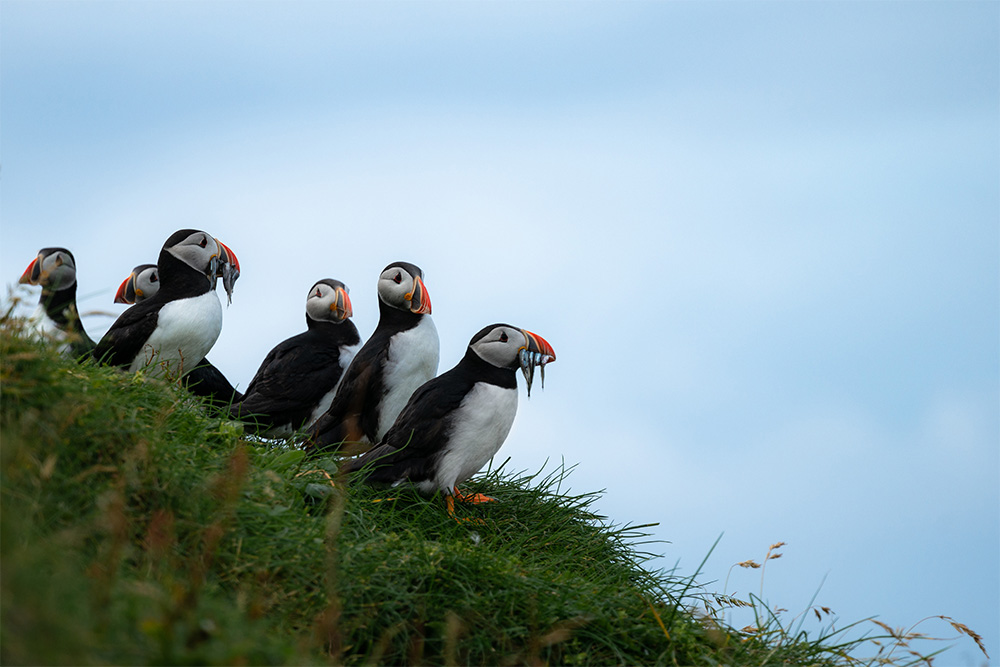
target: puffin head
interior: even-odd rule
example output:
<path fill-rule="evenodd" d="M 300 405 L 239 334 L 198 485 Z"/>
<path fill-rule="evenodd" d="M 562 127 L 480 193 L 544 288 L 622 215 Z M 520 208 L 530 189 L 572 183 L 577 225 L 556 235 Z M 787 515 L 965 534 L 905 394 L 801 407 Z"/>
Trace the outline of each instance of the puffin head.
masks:
<path fill-rule="evenodd" d="M 144 264 L 135 267 L 118 289 L 115 295 L 114 303 L 133 304 L 152 296 L 159 290 L 159 278 L 157 266 L 153 264 Z"/>
<path fill-rule="evenodd" d="M 529 397 L 536 366 L 540 369 L 542 385 L 544 387 L 544 366 L 555 360 L 556 356 L 553 348 L 544 338 L 527 330 L 505 324 L 492 324 L 480 330 L 470 341 L 469 350 L 488 363 L 499 368 L 521 369 L 525 379 Z"/>
<path fill-rule="evenodd" d="M 313 285 L 307 298 L 306 307 L 307 317 L 315 321 L 327 321 L 338 323 L 343 321 L 353 315 L 352 306 L 347 287 L 341 282 L 333 279 L 323 279 Z"/>
<path fill-rule="evenodd" d="M 76 284 L 76 273 L 75 260 L 71 252 L 63 247 L 42 248 L 36 257 L 28 266 L 19 279 L 19 284 L 39 285 L 48 290 L 57 291 L 66 289 Z"/>
<path fill-rule="evenodd" d="M 169 237 L 162 247 L 162 252 L 166 252 L 206 277 L 213 285 L 219 270 L 220 257 L 222 250 L 218 241 L 208 233 L 197 230 L 186 229 L 177 231 Z"/>
<path fill-rule="evenodd" d="M 239 274 L 239 262 L 232 250 L 205 231 L 185 229 L 176 232 L 170 236 L 164 244 L 161 253 L 167 253 L 206 277 L 214 289 L 217 278 L 222 277 L 227 294 L 231 300 L 233 284 Z M 161 261 L 160 266 L 162 272 L 163 265 Z"/>
<path fill-rule="evenodd" d="M 380 300 L 388 305 L 401 310 L 407 310 L 416 314 L 431 314 L 431 303 L 429 295 L 423 282 L 423 271 L 415 265 L 407 262 L 396 262 L 387 266 L 380 275 L 377 286 L 377 290 Z"/>

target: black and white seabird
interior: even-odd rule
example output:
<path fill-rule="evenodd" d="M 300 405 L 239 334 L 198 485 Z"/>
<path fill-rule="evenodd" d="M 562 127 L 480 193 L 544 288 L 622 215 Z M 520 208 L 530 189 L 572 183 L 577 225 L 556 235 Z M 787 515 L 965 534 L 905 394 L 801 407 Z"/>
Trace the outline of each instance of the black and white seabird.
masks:
<path fill-rule="evenodd" d="M 380 441 L 406 403 L 413 391 L 436 374 L 439 358 L 439 338 L 431 317 L 431 301 L 423 280 L 423 271 L 418 267 L 408 262 L 395 262 L 384 269 L 377 282 L 380 318 L 373 334 L 356 355 L 347 370 L 330 407 L 309 430 L 305 448 L 310 451 L 338 449 L 342 444 L 373 444 Z"/>
<path fill-rule="evenodd" d="M 76 302 L 77 284 L 75 258 L 69 250 L 59 247 L 42 248 L 20 277 L 19 283 L 42 286 L 42 290 L 37 309 L 29 320 L 36 329 L 58 341 L 62 353 L 76 357 L 87 355 L 96 345 L 84 330 Z"/>
<path fill-rule="evenodd" d="M 183 380 L 189 391 L 207 399 L 216 407 L 228 410 L 230 406 L 242 400 L 243 395 L 232 385 L 222 372 L 209 361 L 206 357 L 193 369 L 184 376 Z M 135 267 L 129 277 L 125 279 L 116 292 L 114 302 L 124 304 L 138 303 L 155 295 L 159 289 L 159 276 L 156 264 L 144 264 Z M 222 277 L 226 266 L 232 266 L 233 270 L 228 275 L 238 277 L 239 267 L 235 256 L 227 246 L 222 243 L 225 259 L 217 272 L 217 277 Z M 227 291 L 232 289 L 231 283 Z M 235 277 L 230 279 L 235 282 Z"/>
<path fill-rule="evenodd" d="M 516 372 L 521 367 L 530 388 L 534 368 L 555 360 L 555 353 L 551 345 L 538 334 L 506 324 L 493 324 L 482 329 L 471 340 L 464 357 L 455 367 L 421 386 L 413 395 L 378 445 L 363 455 L 344 464 L 341 469 L 348 473 L 366 469 L 366 482 L 393 485 L 411 483 L 424 493 L 443 492 L 447 495 L 449 512 L 453 513 L 454 498 L 476 502 L 490 500 L 487 496 L 464 496 L 456 488 L 484 466 L 501 447 L 513 423 L 518 403 Z"/>
<path fill-rule="evenodd" d="M 156 264 L 143 264 L 135 267 L 130 274 L 121 284 L 115 294 L 114 303 L 131 305 L 142 301 L 156 294 L 159 289 L 159 278 Z"/>
<path fill-rule="evenodd" d="M 160 288 L 155 294 L 126 310 L 111 327 L 94 350 L 94 357 L 99 361 L 135 371 L 145 367 L 151 374 L 181 376 L 198 366 L 218 338 L 222 324 L 222 307 L 215 289 L 217 276 L 223 272 L 220 262 L 233 262 L 227 292 L 231 294 L 232 276 L 239 266 L 235 255 L 207 232 L 185 229 L 172 234 L 163 245 L 157 263 Z"/>
<path fill-rule="evenodd" d="M 354 323 L 349 319 L 353 313 L 347 287 L 341 281 L 324 279 L 315 283 L 310 290 L 306 303 L 307 330 L 280 343 L 268 353 L 248 386 L 241 402 L 232 406 L 230 412 L 234 418 L 255 423 L 269 435 L 286 435 L 303 427 L 308 427 L 329 408 L 344 373 L 361 346 L 360 336 Z"/>

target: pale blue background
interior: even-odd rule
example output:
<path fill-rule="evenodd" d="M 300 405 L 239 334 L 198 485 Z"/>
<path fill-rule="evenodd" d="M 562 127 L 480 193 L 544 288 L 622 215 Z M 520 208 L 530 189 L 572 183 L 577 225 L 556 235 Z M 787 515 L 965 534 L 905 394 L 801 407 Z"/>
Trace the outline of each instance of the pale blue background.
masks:
<path fill-rule="evenodd" d="M 546 336 L 560 356 L 547 372 L 547 387 L 522 400 L 517 423 L 501 454 L 514 469 L 536 469 L 546 461 L 579 464 L 569 481 L 575 491 L 607 490 L 598 507 L 616 522 L 657 522 L 659 565 L 691 574 L 720 533 L 726 533 L 700 579 L 719 592 L 733 562 L 763 557 L 770 543 L 785 540 L 784 557 L 767 565 L 763 595 L 791 619 L 815 601 L 836 611 L 838 627 L 871 615 L 905 628 L 932 614 L 950 615 L 981 633 L 998 665 L 1000 326 L 1000 6 L 996 3 L 589 3 L 4 2 L 0 6 L 2 276 L 12 285 L 41 246 L 65 245 L 77 254 L 82 310 L 119 314 L 111 295 L 135 264 L 154 261 L 163 239 L 180 227 L 204 228 L 235 249 L 244 269 L 211 360 L 244 388 L 269 347 L 303 329 L 305 292 L 320 277 L 336 277 L 351 286 L 358 328 L 366 336 L 377 320 L 373 283 L 384 264 L 403 258 L 424 267 L 442 343 L 442 371 L 458 361 L 471 334 L 490 322 L 507 321 Z M 936 665 L 983 665 L 973 642 L 962 638 Z M 743 596 L 760 590 L 759 572 L 736 570 L 726 591 Z M 930 635 L 954 636 L 947 624 L 933 620 L 916 628 Z M 113 320 L 96 313 L 85 324 L 97 338 Z"/>

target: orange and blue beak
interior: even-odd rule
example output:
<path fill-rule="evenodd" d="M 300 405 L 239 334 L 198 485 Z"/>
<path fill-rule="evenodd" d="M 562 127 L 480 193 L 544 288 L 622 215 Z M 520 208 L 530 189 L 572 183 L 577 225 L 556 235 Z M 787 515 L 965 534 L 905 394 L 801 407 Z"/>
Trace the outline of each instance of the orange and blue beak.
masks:
<path fill-rule="evenodd" d="M 351 300 L 345 288 L 337 288 L 335 301 L 330 305 L 330 310 L 334 313 L 336 321 L 342 321 L 353 315 L 353 310 Z"/>
<path fill-rule="evenodd" d="M 19 284 L 23 284 L 38 285 L 41 277 L 41 267 L 40 256 L 32 260 L 19 279 Z"/>
<path fill-rule="evenodd" d="M 519 349 L 518 361 L 526 382 L 529 398 L 536 366 L 539 367 L 542 387 L 544 388 L 544 371 L 545 365 L 555 360 L 556 356 L 553 348 L 545 339 L 538 335 L 525 329 L 520 329 L 526 339 L 526 345 Z"/>
<path fill-rule="evenodd" d="M 431 302 L 429 294 L 421 278 L 416 276 L 413 282 L 413 288 L 411 292 L 405 296 L 410 303 L 410 311 L 416 314 L 431 314 Z"/>
<path fill-rule="evenodd" d="M 238 259 L 233 251 L 226 245 L 217 239 L 216 240 L 222 251 L 222 261 L 220 264 L 220 270 L 222 263 L 228 263 L 232 265 L 237 275 L 239 274 L 240 266 Z M 221 270 L 220 273 L 217 277 L 221 277 Z"/>
<path fill-rule="evenodd" d="M 122 283 L 115 294 L 114 303 L 127 304 L 134 304 L 137 298 L 142 296 L 141 292 L 137 294 L 137 289 L 135 283 L 137 276 L 134 270 Z"/>
<path fill-rule="evenodd" d="M 224 289 L 227 295 L 228 302 L 231 304 L 233 288 L 234 284 L 240 275 L 240 266 L 239 261 L 234 252 L 227 246 L 216 238 L 216 240 L 221 252 L 215 273 L 216 278 L 222 277 Z"/>
<path fill-rule="evenodd" d="M 527 340 L 526 346 L 522 349 L 535 355 L 538 363 L 546 364 L 555 360 L 556 356 L 553 348 L 545 339 L 540 336 L 525 329 L 521 329 Z"/>

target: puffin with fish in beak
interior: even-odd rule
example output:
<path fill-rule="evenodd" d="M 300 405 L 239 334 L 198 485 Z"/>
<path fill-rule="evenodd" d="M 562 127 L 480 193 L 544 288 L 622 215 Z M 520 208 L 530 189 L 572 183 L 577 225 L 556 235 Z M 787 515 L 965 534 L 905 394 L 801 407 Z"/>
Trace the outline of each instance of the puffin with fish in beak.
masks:
<path fill-rule="evenodd" d="M 189 391 L 196 395 L 206 398 L 215 407 L 227 410 L 233 404 L 242 400 L 243 395 L 232 385 L 222 372 L 205 357 L 199 365 L 184 376 L 183 380 Z M 114 302 L 122 304 L 134 304 L 154 296 L 159 289 L 159 274 L 156 264 L 143 264 L 135 267 L 117 290 Z M 230 281 L 228 291 L 232 291 L 232 286 L 239 274 L 238 262 L 231 250 L 223 244 L 227 259 L 220 263 L 217 278 L 226 278 L 223 274 L 224 267 L 234 267 L 226 274 Z"/>
<path fill-rule="evenodd" d="M 380 443 L 362 456 L 348 461 L 341 468 L 344 473 L 361 472 L 366 482 L 394 486 L 406 483 L 415 485 L 422 493 L 446 493 L 448 512 L 454 517 L 454 500 L 478 503 L 494 500 L 481 494 L 465 495 L 457 487 L 482 468 L 497 452 L 505 440 L 514 421 L 518 403 L 516 373 L 520 368 L 530 391 L 535 370 L 555 360 L 555 351 L 544 338 L 527 330 L 505 324 L 493 324 L 482 329 L 472 338 L 463 358 L 455 367 L 421 386 L 412 396 Z"/>
<path fill-rule="evenodd" d="M 146 369 L 153 375 L 183 376 L 197 367 L 217 340 L 222 327 L 222 306 L 215 289 L 218 276 L 222 277 L 227 294 L 231 298 L 232 286 L 239 274 L 239 263 L 234 253 L 210 234 L 200 230 L 184 229 L 174 233 L 163 244 L 157 262 L 159 288 L 155 294 L 135 304 L 120 316 L 96 346 L 93 355 L 100 362 L 123 367 L 131 371 Z"/>

